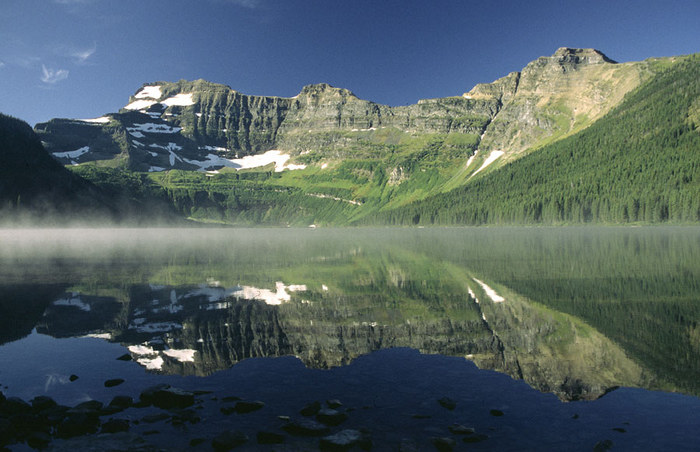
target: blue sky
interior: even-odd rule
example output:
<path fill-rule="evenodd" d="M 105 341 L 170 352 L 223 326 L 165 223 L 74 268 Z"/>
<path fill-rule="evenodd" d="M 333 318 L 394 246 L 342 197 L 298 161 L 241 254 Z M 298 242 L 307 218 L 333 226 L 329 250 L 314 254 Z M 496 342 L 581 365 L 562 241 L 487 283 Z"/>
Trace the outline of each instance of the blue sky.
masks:
<path fill-rule="evenodd" d="M 118 110 L 144 82 L 202 79 L 229 85 L 244 94 L 292 97 L 306 84 L 322 82 L 352 90 L 358 97 L 389 105 L 406 105 L 423 98 L 461 95 L 477 83 L 489 82 L 521 68 L 539 56 L 550 55 L 560 46 L 597 48 L 619 62 L 700 52 L 700 0 L 584 0 L 539 1 L 451 0 L 0 0 L 0 112 L 21 118 L 32 124 L 55 117 L 90 118 Z"/>

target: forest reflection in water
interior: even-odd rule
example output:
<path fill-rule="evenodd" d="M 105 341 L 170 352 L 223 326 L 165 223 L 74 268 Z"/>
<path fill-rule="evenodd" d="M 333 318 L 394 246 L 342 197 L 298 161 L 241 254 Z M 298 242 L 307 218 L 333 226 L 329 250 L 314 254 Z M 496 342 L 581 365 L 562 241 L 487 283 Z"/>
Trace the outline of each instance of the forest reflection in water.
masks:
<path fill-rule="evenodd" d="M 252 357 L 294 355 L 308 367 L 323 368 L 345 365 L 360 356 L 383 348 L 410 347 L 423 353 L 465 357 L 485 369 L 493 369 L 521 379 L 540 391 L 554 393 L 562 400 L 595 399 L 617 385 L 700 394 L 700 260 L 700 228 L 494 228 L 414 229 L 200 229 L 168 230 L 126 229 L 106 230 L 0 230 L 0 343 L 21 340 L 33 331 L 58 338 L 95 336 L 123 345 L 135 360 L 152 372 L 206 376 Z"/>

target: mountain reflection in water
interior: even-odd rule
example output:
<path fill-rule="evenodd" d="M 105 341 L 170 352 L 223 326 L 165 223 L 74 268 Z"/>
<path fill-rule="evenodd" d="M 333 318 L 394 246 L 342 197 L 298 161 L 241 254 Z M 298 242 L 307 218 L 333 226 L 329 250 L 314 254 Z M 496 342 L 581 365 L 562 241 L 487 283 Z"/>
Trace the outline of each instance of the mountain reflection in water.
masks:
<path fill-rule="evenodd" d="M 134 360 L 153 372 L 204 376 L 225 369 L 246 358 L 295 355 L 313 369 L 346 365 L 359 356 L 384 348 L 409 347 L 424 353 L 465 357 L 485 369 L 493 369 L 521 379 L 542 392 L 553 392 L 562 400 L 593 399 L 619 385 L 699 394 L 700 320 L 700 228 L 628 228 L 512 229 L 434 229 L 241 230 L 233 229 L 0 231 L 0 343 L 15 340 L 31 332 L 64 338 L 92 335 L 125 345 Z"/>

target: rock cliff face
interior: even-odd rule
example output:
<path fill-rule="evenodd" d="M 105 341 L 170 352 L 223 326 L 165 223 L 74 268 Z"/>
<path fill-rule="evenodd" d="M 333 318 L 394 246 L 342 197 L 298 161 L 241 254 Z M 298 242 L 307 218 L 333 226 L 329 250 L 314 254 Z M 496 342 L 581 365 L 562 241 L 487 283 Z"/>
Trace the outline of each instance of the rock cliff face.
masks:
<path fill-rule="evenodd" d="M 254 96 L 242 94 L 226 86 L 203 81 L 158 82 L 144 85 L 131 97 L 125 108 L 100 118 L 85 120 L 56 119 L 36 126 L 36 131 L 55 158 L 65 164 L 99 160 L 110 160 L 135 171 L 160 171 L 168 169 L 212 170 L 227 166 L 236 168 L 247 167 L 251 162 L 236 160 L 248 155 L 259 155 L 275 149 L 293 158 L 303 152 L 323 150 L 338 151 L 363 145 L 364 133 L 382 128 L 390 128 L 411 136 L 426 134 L 472 134 L 482 137 L 477 158 L 471 161 L 474 170 L 486 160 L 490 151 L 498 151 L 506 155 L 501 161 L 514 158 L 527 149 L 578 130 L 606 112 L 643 79 L 645 66 L 639 63 L 617 64 L 596 50 L 561 48 L 550 57 L 541 57 L 527 65 L 524 69 L 488 84 L 479 84 L 463 96 L 422 100 L 413 105 L 392 107 L 360 99 L 348 90 L 324 84 L 308 85 L 294 98 Z M 277 162 L 278 171 L 286 166 Z M 260 164 L 273 162 L 262 158 Z"/>
<path fill-rule="evenodd" d="M 480 150 L 487 151 L 501 150 L 505 152 L 505 160 L 514 158 L 533 146 L 541 145 L 579 130 L 600 117 L 621 101 L 624 94 L 640 84 L 645 74 L 645 63 L 617 64 L 595 49 L 582 49 L 560 48 L 550 57 L 541 57 L 527 65 L 521 72 L 513 73 L 488 85 L 478 85 L 464 96 L 468 98 L 480 99 L 491 98 L 498 99 L 502 106 L 498 114 L 489 125 L 480 145 Z"/>

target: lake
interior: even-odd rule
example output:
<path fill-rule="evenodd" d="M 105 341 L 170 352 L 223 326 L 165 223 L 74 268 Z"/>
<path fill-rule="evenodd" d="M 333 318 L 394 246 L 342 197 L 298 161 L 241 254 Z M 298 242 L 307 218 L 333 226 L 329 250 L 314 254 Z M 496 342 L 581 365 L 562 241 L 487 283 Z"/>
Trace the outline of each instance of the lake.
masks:
<path fill-rule="evenodd" d="M 125 419 L 139 440 L 171 449 L 211 449 L 214 436 L 234 428 L 248 436 L 243 450 L 281 450 L 255 441 L 260 430 L 281 433 L 286 450 L 316 450 L 320 439 L 283 430 L 308 403 L 338 399 L 342 404 L 334 410 L 346 416 L 341 425 L 329 427 L 326 436 L 348 428 L 370 439 L 374 450 L 534 450 L 639 450 L 693 450 L 700 440 L 700 227 L 595 228 L 301 229 L 90 229 L 0 230 L 0 390 L 7 396 L 30 400 L 41 394 L 69 407 L 93 399 L 108 404 L 116 394 L 137 398 L 145 388 L 162 383 L 197 393 L 197 422 L 171 417 L 150 423 L 143 417 L 159 413 L 154 407 L 132 408 L 105 418 Z M 250 414 L 226 413 L 225 405 L 239 399 L 265 401 L 264 407 Z M 81 448 L 65 438 L 51 441 L 56 447 Z M 475 429 L 473 433 L 455 432 L 454 423 Z"/>

